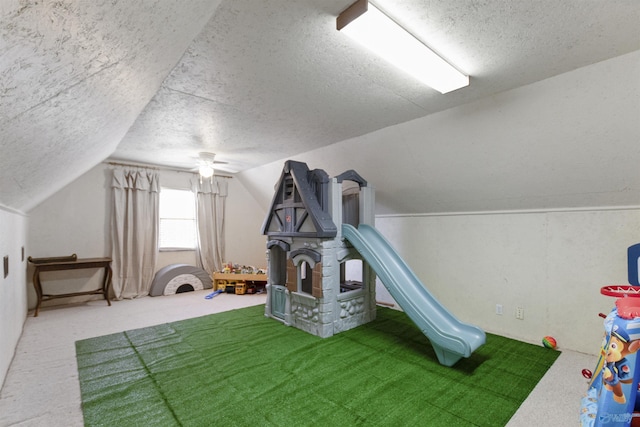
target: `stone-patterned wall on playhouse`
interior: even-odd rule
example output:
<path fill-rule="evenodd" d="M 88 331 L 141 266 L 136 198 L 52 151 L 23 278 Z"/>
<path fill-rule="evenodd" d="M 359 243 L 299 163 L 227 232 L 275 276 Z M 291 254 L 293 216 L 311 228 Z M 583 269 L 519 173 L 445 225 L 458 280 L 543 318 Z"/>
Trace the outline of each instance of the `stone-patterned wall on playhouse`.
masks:
<path fill-rule="evenodd" d="M 375 290 L 375 275 L 369 266 L 364 263 L 363 268 L 362 288 L 360 289 L 338 294 L 336 297 L 336 313 L 334 325 L 334 333 L 339 333 L 367 323 L 375 319 L 376 315 Z"/>

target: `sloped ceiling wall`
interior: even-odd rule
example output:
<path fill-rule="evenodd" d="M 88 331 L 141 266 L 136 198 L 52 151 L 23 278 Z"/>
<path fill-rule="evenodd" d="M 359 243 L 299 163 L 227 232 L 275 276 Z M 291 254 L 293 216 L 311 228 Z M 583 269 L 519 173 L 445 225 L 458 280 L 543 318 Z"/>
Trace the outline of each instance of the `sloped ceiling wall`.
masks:
<path fill-rule="evenodd" d="M 220 1 L 202 0 L 189 0 L 188 8 L 182 0 L 144 1 L 3 1 L 0 31 L 0 139 L 3 143 L 0 158 L 0 204 L 25 212 L 111 154 L 194 38 L 214 13 Z"/>
<path fill-rule="evenodd" d="M 458 106 L 640 49 L 640 35 L 636 29 L 640 18 L 640 2 L 635 8 L 627 1 L 572 0 L 560 1 L 499 0 L 481 1 L 455 0 L 378 0 L 374 2 L 472 77 L 470 86 L 443 95 L 410 78 L 362 48 L 336 29 L 336 16 L 354 0 L 272 0 L 260 2 L 253 0 L 224 0 L 122 141 L 111 158 L 193 169 L 199 151 L 215 152 L 216 158 L 229 163 L 218 166 L 222 171 L 237 172 L 289 157 Z"/>
<path fill-rule="evenodd" d="M 640 78 L 631 76 L 640 76 L 640 50 L 510 91 L 292 157 L 307 163 L 310 169 L 319 168 L 334 176 L 353 168 L 376 188 L 376 209 L 378 214 L 413 214 L 600 208 L 640 206 L 640 174 L 638 166 L 640 159 Z M 283 167 L 283 161 L 278 161 L 242 172 L 237 176 L 266 210 L 273 195 L 273 188 Z"/>

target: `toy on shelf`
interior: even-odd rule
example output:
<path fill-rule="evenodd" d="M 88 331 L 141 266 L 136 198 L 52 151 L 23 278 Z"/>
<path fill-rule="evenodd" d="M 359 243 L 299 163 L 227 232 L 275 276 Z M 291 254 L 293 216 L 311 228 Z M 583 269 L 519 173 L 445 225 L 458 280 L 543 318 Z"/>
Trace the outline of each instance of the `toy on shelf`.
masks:
<path fill-rule="evenodd" d="M 267 282 L 267 278 L 266 269 L 243 265 L 228 262 L 223 264 L 221 271 L 213 273 L 212 278 L 214 284 L 214 288 L 223 292 L 239 295 L 262 293 Z"/>
<path fill-rule="evenodd" d="M 228 274 L 266 274 L 266 269 L 262 268 L 257 268 L 253 266 L 249 266 L 245 265 L 235 264 L 229 262 L 223 264 L 223 267 L 219 273 Z"/>

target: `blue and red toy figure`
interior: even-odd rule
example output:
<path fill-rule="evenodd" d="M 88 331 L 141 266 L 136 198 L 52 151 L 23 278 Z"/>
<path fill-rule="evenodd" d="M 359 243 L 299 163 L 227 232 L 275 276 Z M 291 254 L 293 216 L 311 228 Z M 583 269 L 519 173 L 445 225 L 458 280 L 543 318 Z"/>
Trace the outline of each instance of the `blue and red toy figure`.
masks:
<path fill-rule="evenodd" d="M 619 427 L 640 426 L 640 398 L 638 392 L 640 384 L 640 359 L 637 354 L 640 349 L 640 290 L 638 273 L 640 265 L 640 244 L 629 247 L 628 252 L 628 272 L 630 285 L 617 285 L 602 287 L 601 294 L 619 297 L 616 301 L 616 306 L 605 318 L 604 325 L 605 333 L 599 359 L 586 395 L 582 400 L 580 421 L 582 427 Z"/>
<path fill-rule="evenodd" d="M 627 427 L 631 425 L 636 409 L 637 392 L 640 379 L 640 358 L 636 357 L 640 346 L 640 317 L 636 317 L 635 313 L 640 309 L 640 298 L 621 298 L 616 301 L 616 308 L 605 318 L 605 338 L 601 350 L 601 354 L 587 395 L 582 403 L 581 426 L 586 427 Z"/>

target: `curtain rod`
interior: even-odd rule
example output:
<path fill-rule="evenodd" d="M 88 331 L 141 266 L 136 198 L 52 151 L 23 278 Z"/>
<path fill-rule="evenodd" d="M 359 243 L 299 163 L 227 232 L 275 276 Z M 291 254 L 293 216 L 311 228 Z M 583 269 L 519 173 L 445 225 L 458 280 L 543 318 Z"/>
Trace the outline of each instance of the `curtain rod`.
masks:
<path fill-rule="evenodd" d="M 109 161 L 107 162 L 102 162 L 114 166 L 120 166 L 137 167 L 150 169 L 155 170 L 165 170 L 175 172 L 184 173 L 188 173 L 192 174 L 197 175 L 197 172 L 176 168 L 146 164 L 138 163 L 129 163 L 121 162 Z M 214 177 L 225 178 L 232 179 L 233 177 L 229 175 L 214 174 Z"/>

